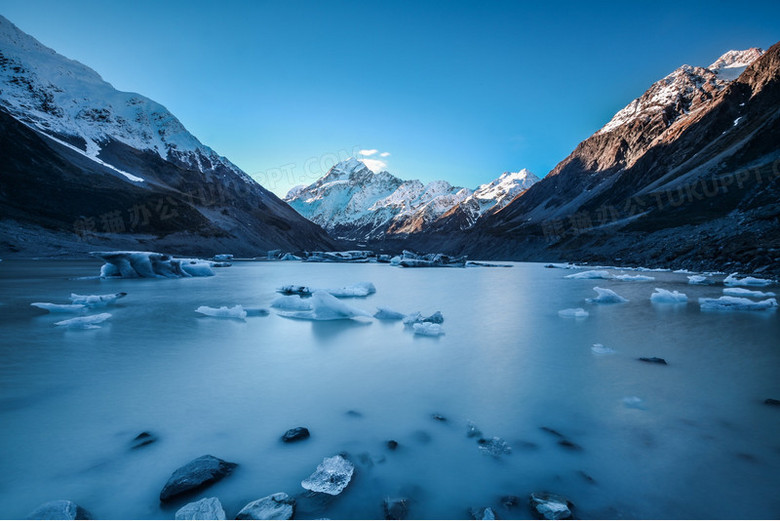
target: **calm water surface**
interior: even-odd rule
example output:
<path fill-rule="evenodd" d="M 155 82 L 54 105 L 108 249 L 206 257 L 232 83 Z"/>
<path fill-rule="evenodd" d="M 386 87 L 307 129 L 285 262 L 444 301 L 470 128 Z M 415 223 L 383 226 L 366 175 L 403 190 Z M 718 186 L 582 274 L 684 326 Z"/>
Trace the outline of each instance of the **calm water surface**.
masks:
<path fill-rule="evenodd" d="M 780 320 L 777 312 L 700 312 L 695 298 L 721 295 L 722 286 L 690 287 L 684 274 L 654 273 L 656 282 L 565 280 L 569 271 L 543 268 L 541 264 L 515 264 L 512 268 L 404 269 L 374 264 L 237 263 L 209 278 L 144 280 L 73 280 L 99 272 L 97 262 L 3 261 L 0 270 L 0 516 L 21 519 L 45 500 L 72 499 L 100 518 L 172 518 L 178 507 L 199 497 L 219 496 L 230 519 L 248 502 L 276 492 L 302 493 L 301 483 L 324 457 L 345 451 L 358 467 L 351 485 L 324 510 L 299 513 L 302 517 L 381 518 L 385 496 L 409 496 L 412 518 L 465 518 L 470 508 L 492 506 L 502 518 L 529 518 L 526 497 L 532 491 L 547 490 L 569 496 L 580 518 L 780 518 L 780 408 L 762 404 L 767 397 L 780 398 Z M 201 305 L 269 306 L 277 286 L 291 283 L 333 287 L 372 280 L 378 293 L 346 302 L 372 312 L 380 305 L 406 312 L 443 312 L 445 337 L 416 337 L 398 322 L 308 322 L 272 315 L 243 321 L 199 317 L 193 310 Z M 240 463 L 234 474 L 192 498 L 161 507 L 158 494 L 173 470 L 203 453 Z M 70 316 L 41 314 L 28 305 L 35 301 L 67 303 L 69 293 L 95 294 L 128 292 L 99 330 L 61 330 L 52 323 Z M 489 437 L 503 437 L 514 450 L 499 459 L 481 453 L 465 429 L 470 419 Z M 654 287 L 683 290 L 692 300 L 687 306 L 653 305 L 649 299 Z M 595 285 L 610 288 L 630 300 L 625 304 L 597 306 L 585 303 Z M 310 428 L 311 439 L 286 446 L 278 440 L 283 431 L 300 425 Z M 130 440 L 144 430 L 156 434 L 160 441 L 131 451 Z M 585 320 L 561 319 L 557 310 L 582 306 L 591 313 Z M 564 448 L 542 426 L 557 430 L 582 450 Z M 521 505 L 507 511 L 499 501 L 504 494 L 522 497 Z M 638 362 L 639 355 L 665 357 L 668 367 Z M 590 349 L 597 342 L 615 350 L 615 354 L 595 355 Z M 640 407 L 627 407 L 626 397 L 640 397 Z M 400 442 L 397 452 L 385 448 L 389 438 Z M 446 423 L 431 419 L 434 412 L 447 417 Z"/>

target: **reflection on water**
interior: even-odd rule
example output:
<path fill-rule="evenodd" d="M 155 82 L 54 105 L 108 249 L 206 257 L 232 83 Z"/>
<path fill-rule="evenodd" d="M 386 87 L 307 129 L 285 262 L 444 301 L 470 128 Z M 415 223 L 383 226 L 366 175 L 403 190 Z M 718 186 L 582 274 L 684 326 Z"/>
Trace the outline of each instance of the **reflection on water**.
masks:
<path fill-rule="evenodd" d="M 171 518 L 185 500 L 161 507 L 158 493 L 174 469 L 205 453 L 240 464 L 234 473 L 198 497 L 219 496 L 229 517 L 250 501 L 282 490 L 299 499 L 298 517 L 382 518 L 384 497 L 408 497 L 412 518 L 464 518 L 470 510 L 491 506 L 502 518 L 529 517 L 528 493 L 547 490 L 569 496 L 582 518 L 778 518 L 780 503 L 776 493 L 780 471 L 780 408 L 763 404 L 764 398 L 780 398 L 780 320 L 777 313 L 701 313 L 696 298 L 720 296 L 721 287 L 689 286 L 684 275 L 656 272 L 656 282 L 565 280 L 566 271 L 520 263 L 509 269 L 486 268 L 417 270 L 369 264 L 238 263 L 210 278 L 169 280 L 72 280 L 98 272 L 95 262 L 3 262 L 0 266 L 0 499 L 4 518 L 22 518 L 44 501 L 68 497 L 102 518 Z M 374 282 L 378 293 L 348 303 L 372 313 L 378 305 L 405 312 L 444 313 L 444 337 L 418 337 L 398 322 L 374 321 L 309 322 L 272 315 L 235 320 L 198 317 L 198 306 L 268 307 L 276 287 L 289 283 L 336 288 L 364 280 Z M 28 305 L 35 301 L 65 303 L 69 294 L 119 293 L 128 293 L 99 330 L 63 330 L 52 323 L 70 316 L 41 314 Z M 325 457 L 345 451 L 358 469 L 346 492 L 324 505 L 302 495 L 301 483 Z M 511 454 L 490 457 L 467 432 L 471 420 L 488 440 L 497 436 L 511 445 Z M 649 298 L 656 286 L 689 294 L 688 305 L 652 305 Z M 621 305 L 586 304 L 596 285 L 612 289 L 630 301 Z M 288 428 L 307 426 L 310 439 L 284 445 L 279 438 Z M 558 310 L 583 306 L 591 315 L 582 321 L 560 318 Z M 132 439 L 145 430 L 158 438 L 154 443 L 132 450 Z M 668 366 L 637 361 L 639 357 L 664 357 Z M 593 352 L 596 343 L 614 352 Z M 521 497 L 516 507 L 505 496 Z"/>

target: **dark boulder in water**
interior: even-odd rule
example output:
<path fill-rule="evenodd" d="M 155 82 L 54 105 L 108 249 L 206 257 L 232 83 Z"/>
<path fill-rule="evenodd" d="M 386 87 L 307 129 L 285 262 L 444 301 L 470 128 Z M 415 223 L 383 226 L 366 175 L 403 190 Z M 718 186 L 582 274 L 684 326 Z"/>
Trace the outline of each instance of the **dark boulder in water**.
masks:
<path fill-rule="evenodd" d="M 131 449 L 137 449 L 144 446 L 148 445 L 157 441 L 157 437 L 148 432 L 144 431 L 138 435 L 132 440 Z"/>
<path fill-rule="evenodd" d="M 408 504 L 409 502 L 407 498 L 385 498 L 383 505 L 384 515 L 386 520 L 402 520 L 407 519 L 409 509 Z"/>
<path fill-rule="evenodd" d="M 310 431 L 305 427 L 298 427 L 287 430 L 281 438 L 284 443 L 289 443 L 306 439 L 310 437 Z"/>
<path fill-rule="evenodd" d="M 575 443 L 567 439 L 563 439 L 559 441 L 558 442 L 558 446 L 559 445 L 570 450 L 582 450 L 582 447 Z"/>
<path fill-rule="evenodd" d="M 435 413 L 436 414 L 432 414 L 432 419 L 433 419 L 440 422 L 447 422 L 447 418 L 441 414 Z"/>
<path fill-rule="evenodd" d="M 541 519 L 556 520 L 572 518 L 572 514 L 571 509 L 573 505 L 570 500 L 560 495 L 543 492 L 535 492 L 530 495 L 530 505 L 534 514 Z"/>
<path fill-rule="evenodd" d="M 163 488 L 160 494 L 160 501 L 165 502 L 181 495 L 198 490 L 218 481 L 227 476 L 237 467 L 237 463 L 231 463 L 209 455 L 204 455 L 175 470 Z"/>
<path fill-rule="evenodd" d="M 771 398 L 767 398 L 764 402 L 764 404 L 769 405 L 776 406 L 780 406 L 780 400 L 775 399 Z"/>
<path fill-rule="evenodd" d="M 397 441 L 393 440 L 388 440 L 386 443 L 388 449 L 392 450 L 396 450 L 397 449 L 399 445 Z"/>
<path fill-rule="evenodd" d="M 72 501 L 66 500 L 56 500 L 42 504 L 29 514 L 26 519 L 37 520 L 86 520 L 91 518 L 87 511 Z"/>
<path fill-rule="evenodd" d="M 662 365 L 668 365 L 665 359 L 657 357 L 640 357 L 638 360 L 649 363 L 652 363 Z"/>

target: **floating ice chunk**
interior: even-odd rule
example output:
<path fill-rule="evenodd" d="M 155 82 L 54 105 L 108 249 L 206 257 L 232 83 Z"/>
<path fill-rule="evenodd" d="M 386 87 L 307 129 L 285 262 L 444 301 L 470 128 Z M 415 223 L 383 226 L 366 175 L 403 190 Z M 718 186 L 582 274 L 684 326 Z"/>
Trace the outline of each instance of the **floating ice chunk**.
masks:
<path fill-rule="evenodd" d="M 396 266 L 400 265 L 402 258 L 400 255 L 396 255 L 390 259 L 390 263 L 391 265 Z"/>
<path fill-rule="evenodd" d="M 767 292 L 757 291 L 734 287 L 735 288 L 724 288 L 723 291 L 724 295 L 758 298 L 773 297 L 777 295 L 773 292 Z"/>
<path fill-rule="evenodd" d="M 83 313 L 87 308 L 87 306 L 80 304 L 59 304 L 39 302 L 35 302 L 30 305 L 45 310 L 51 313 Z"/>
<path fill-rule="evenodd" d="M 281 296 L 273 300 L 270 304 L 271 307 L 283 310 L 290 310 L 303 311 L 312 309 L 311 299 L 303 299 L 297 296 Z"/>
<path fill-rule="evenodd" d="M 585 318 L 589 316 L 589 313 L 582 308 L 570 308 L 568 309 L 560 310 L 558 313 L 559 316 L 567 318 Z"/>
<path fill-rule="evenodd" d="M 354 466 L 351 462 L 340 455 L 338 455 L 324 459 L 322 463 L 318 465 L 314 473 L 306 479 L 301 482 L 301 486 L 305 489 L 315 492 L 323 493 L 335 496 L 342 492 L 349 483 L 354 472 Z"/>
<path fill-rule="evenodd" d="M 424 336 L 434 336 L 432 337 L 443 335 L 444 333 L 440 324 L 436 323 L 428 322 L 422 322 L 420 323 L 415 323 L 412 325 L 414 332 L 414 334 Z"/>
<path fill-rule="evenodd" d="M 759 311 L 777 308 L 777 302 L 775 298 L 770 298 L 757 302 L 743 297 L 723 296 L 717 299 L 713 298 L 699 298 L 700 306 L 702 310 L 717 310 L 732 311 L 736 310 Z"/>
<path fill-rule="evenodd" d="M 278 288 L 277 292 L 287 295 L 295 295 L 308 296 L 312 294 L 316 291 L 324 291 L 338 298 L 365 297 L 376 292 L 375 286 L 370 282 L 361 282 L 351 286 L 347 286 L 339 288 L 312 288 L 308 286 L 296 285 L 288 285 Z"/>
<path fill-rule="evenodd" d="M 732 273 L 727 277 L 723 281 L 724 285 L 735 286 L 766 286 L 771 285 L 775 283 L 775 281 L 768 279 L 764 279 L 752 277 L 748 276 L 741 279 L 737 279 L 737 273 Z"/>
<path fill-rule="evenodd" d="M 279 260 L 282 261 L 298 261 L 303 260 L 301 259 L 303 258 L 288 252 L 281 256 Z"/>
<path fill-rule="evenodd" d="M 378 307 L 376 313 L 373 314 L 374 318 L 381 320 L 403 320 L 406 316 L 405 314 L 386 308 Z"/>
<path fill-rule="evenodd" d="M 679 270 L 674 270 L 673 273 L 678 274 L 694 274 L 695 272 L 685 269 L 677 269 Z"/>
<path fill-rule="evenodd" d="M 590 271 L 585 271 L 568 275 L 563 278 L 570 279 L 611 279 L 612 277 L 607 271 L 603 270 L 588 270 Z"/>
<path fill-rule="evenodd" d="M 688 284 L 695 285 L 707 285 L 713 283 L 706 276 L 700 275 L 692 275 L 687 277 L 688 279 Z"/>
<path fill-rule="evenodd" d="M 95 329 L 101 327 L 96 325 L 112 317 L 111 313 L 100 313 L 100 314 L 78 317 L 54 323 L 58 326 L 74 329 Z"/>
<path fill-rule="evenodd" d="M 597 297 L 586 299 L 587 302 L 597 304 L 606 304 L 623 303 L 629 301 L 622 297 L 613 291 L 609 289 L 597 287 L 592 288 L 598 293 Z"/>
<path fill-rule="evenodd" d="M 688 299 L 687 295 L 684 294 L 677 291 L 671 291 L 660 288 L 655 288 L 655 292 L 651 296 L 650 300 L 655 303 L 671 304 L 686 303 Z"/>
<path fill-rule="evenodd" d="M 176 521 L 197 520 L 225 520 L 226 516 L 223 508 L 218 498 L 214 497 L 204 498 L 196 502 L 189 503 L 178 510 L 175 514 Z"/>
<path fill-rule="evenodd" d="M 221 306 L 220 308 L 216 308 L 207 306 L 201 306 L 195 310 L 198 313 L 208 316 L 218 318 L 222 318 L 245 319 L 247 315 L 247 311 L 245 311 L 241 305 L 236 305 L 230 308 L 226 306 Z"/>
<path fill-rule="evenodd" d="M 311 295 L 312 291 L 308 286 L 296 285 L 286 285 L 278 288 L 276 291 L 284 295 L 294 295 L 307 296 Z"/>
<path fill-rule="evenodd" d="M 124 292 L 119 292 L 121 293 L 98 295 L 82 295 L 71 293 L 70 298 L 72 304 L 83 305 L 90 307 L 104 307 L 115 302 L 119 299 L 124 297 L 128 294 Z"/>
<path fill-rule="evenodd" d="M 625 406 L 629 408 L 644 409 L 644 402 L 641 398 L 634 396 L 623 397 L 622 401 Z"/>
<path fill-rule="evenodd" d="M 213 261 L 222 262 L 228 262 L 233 260 L 234 256 L 233 254 L 216 254 L 212 259 Z"/>
<path fill-rule="evenodd" d="M 345 304 L 332 295 L 324 291 L 318 290 L 312 296 L 309 300 L 311 306 L 310 310 L 290 311 L 279 313 L 283 316 L 300 319 L 311 320 L 329 320 L 350 319 L 360 317 L 370 317 L 371 315 L 364 311 Z"/>
<path fill-rule="evenodd" d="M 175 259 L 169 255 L 153 252 L 119 251 L 117 252 L 94 252 L 90 254 L 103 259 L 108 263 L 101 268 L 101 277 L 113 277 L 134 278 L 145 277 L 165 277 L 172 278 L 210 276 L 214 275 L 210 261 L 195 259 Z"/>
<path fill-rule="evenodd" d="M 325 289 L 323 290 L 337 298 L 364 297 L 377 292 L 373 283 L 369 282 L 361 282 L 351 286 L 332 289 Z"/>
<path fill-rule="evenodd" d="M 637 282 L 650 281 L 654 281 L 656 277 L 641 275 L 632 275 L 623 274 L 613 277 L 616 279 L 623 281 L 632 281 Z"/>
<path fill-rule="evenodd" d="M 574 264 L 570 263 L 549 263 L 544 265 L 544 268 L 570 269 L 574 269 L 578 268 L 578 266 Z"/>
<path fill-rule="evenodd" d="M 612 354 L 616 352 L 614 349 L 607 347 L 602 344 L 593 344 L 591 348 L 591 351 L 596 354 Z"/>
<path fill-rule="evenodd" d="M 439 324 L 443 323 L 444 319 L 442 312 L 438 311 L 427 317 L 423 317 L 420 312 L 415 312 L 405 316 L 402 320 L 405 326 L 412 325 L 418 323 L 432 323 Z"/>

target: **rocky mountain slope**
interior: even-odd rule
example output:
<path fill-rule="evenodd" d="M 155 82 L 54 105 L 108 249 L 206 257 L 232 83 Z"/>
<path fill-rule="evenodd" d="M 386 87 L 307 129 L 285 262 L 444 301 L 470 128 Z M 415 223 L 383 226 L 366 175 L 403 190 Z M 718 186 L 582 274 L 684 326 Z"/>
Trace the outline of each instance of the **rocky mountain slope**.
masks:
<path fill-rule="evenodd" d="M 617 113 L 609 123 L 581 144 L 546 177 L 501 211 L 480 221 L 460 243 L 460 251 L 489 257 L 549 259 L 553 257 L 604 262 L 629 262 L 636 263 L 768 269 L 780 254 L 780 185 L 780 45 L 775 45 L 764 54 L 758 49 L 728 52 L 708 68 L 683 66 L 650 87 L 648 91 Z"/>
<path fill-rule="evenodd" d="M 0 165 L 0 227 L 3 231 L 0 251 L 35 254 L 72 253 L 93 249 L 120 248 L 166 249 L 190 253 L 210 253 L 222 250 L 251 256 L 273 248 L 293 250 L 331 247 L 330 238 L 226 159 L 198 141 L 165 107 L 138 94 L 117 91 L 93 70 L 54 52 L 0 16 L 0 140 L 5 159 Z"/>
<path fill-rule="evenodd" d="M 404 181 L 385 171 L 374 173 L 358 160 L 352 158 L 334 166 L 327 174 L 311 185 L 294 187 L 284 199 L 302 215 L 325 228 L 334 236 L 355 240 L 374 240 L 390 237 L 402 238 L 413 234 L 438 230 L 461 230 L 472 226 L 481 215 L 505 206 L 513 198 L 539 179 L 526 170 L 515 173 L 506 173 L 496 180 L 473 191 L 467 188 L 454 187 L 445 181 L 434 181 L 426 185 L 417 180 Z"/>

